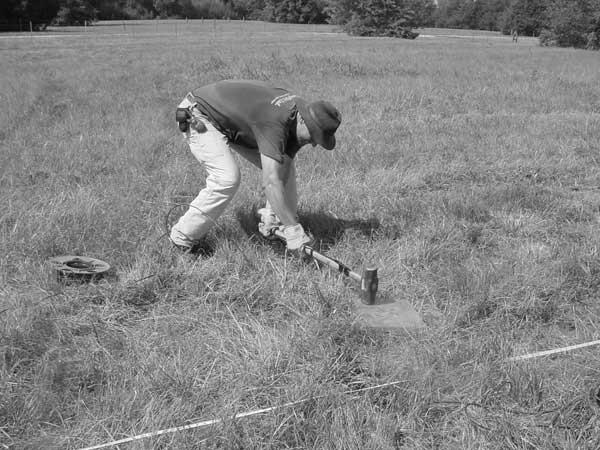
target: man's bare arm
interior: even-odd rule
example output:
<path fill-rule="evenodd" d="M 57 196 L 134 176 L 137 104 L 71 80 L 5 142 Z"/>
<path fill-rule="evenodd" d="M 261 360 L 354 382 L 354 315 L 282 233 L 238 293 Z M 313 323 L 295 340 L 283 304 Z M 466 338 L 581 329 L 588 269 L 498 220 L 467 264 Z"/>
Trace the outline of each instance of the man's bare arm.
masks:
<path fill-rule="evenodd" d="M 263 185 L 267 199 L 274 211 L 281 221 L 283 225 L 293 225 L 297 223 L 295 211 L 291 209 L 292 205 L 288 205 L 285 200 L 285 186 L 287 179 L 290 175 L 290 170 L 293 160 L 288 156 L 284 154 L 283 164 L 265 155 L 261 154 L 262 176 Z"/>

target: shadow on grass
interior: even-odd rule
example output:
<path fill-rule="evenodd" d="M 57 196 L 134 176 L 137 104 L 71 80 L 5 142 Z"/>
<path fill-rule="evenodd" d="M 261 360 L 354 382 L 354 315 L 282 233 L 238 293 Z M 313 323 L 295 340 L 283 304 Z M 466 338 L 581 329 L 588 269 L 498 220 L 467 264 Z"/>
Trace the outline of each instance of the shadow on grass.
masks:
<path fill-rule="evenodd" d="M 299 210 L 299 221 L 308 232 L 312 233 L 322 249 L 332 246 L 343 237 L 347 230 L 354 230 L 369 238 L 380 226 L 379 220 L 375 218 L 363 219 L 341 219 L 320 211 L 305 211 Z M 248 236 L 258 235 L 258 227 L 259 219 L 257 213 L 258 205 L 252 205 L 250 209 L 246 208 L 240 208 L 236 210 L 236 216 L 242 228 Z"/>

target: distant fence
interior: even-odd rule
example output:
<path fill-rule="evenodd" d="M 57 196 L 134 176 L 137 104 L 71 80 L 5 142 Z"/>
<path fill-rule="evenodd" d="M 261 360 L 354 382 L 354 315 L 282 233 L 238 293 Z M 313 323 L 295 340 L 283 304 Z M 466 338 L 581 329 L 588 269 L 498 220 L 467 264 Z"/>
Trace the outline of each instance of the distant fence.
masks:
<path fill-rule="evenodd" d="M 14 22 L 8 23 L 4 22 L 0 22 L 0 32 L 30 32 L 45 28 L 46 24 L 34 23 L 30 21 L 20 21 L 18 22 Z"/>
<path fill-rule="evenodd" d="M 0 33 L 5 32 L 27 33 L 46 32 L 64 33 L 75 32 L 87 32 L 111 34 L 118 33 L 142 34 L 151 33 L 177 33 L 182 32 L 233 31 L 237 30 L 254 32 L 299 31 L 330 32 L 337 31 L 337 26 L 325 24 L 292 24 L 245 20 L 213 19 L 157 19 L 153 20 L 124 20 L 102 21 L 87 23 L 81 26 L 48 26 L 47 24 L 24 21 L 17 23 L 0 23 Z"/>
<path fill-rule="evenodd" d="M 117 39 L 130 38 L 165 38 L 194 37 L 201 34 L 210 38 L 237 38 L 242 39 L 272 33 L 296 33 L 303 34 L 302 38 L 308 38 L 310 33 L 316 34 L 337 33 L 345 34 L 338 26 L 327 24 L 294 24 L 247 20 L 213 19 L 155 19 L 151 20 L 116 20 L 87 23 L 82 26 L 47 26 L 43 24 L 27 23 L 15 24 L 8 25 L 0 23 L 0 38 L 39 37 L 57 38 L 70 36 L 75 37 L 113 36 Z M 425 28 L 414 30 L 420 33 L 420 38 L 479 40 L 510 41 L 510 37 L 497 32 L 478 30 Z M 537 38 L 521 38 L 518 43 L 527 45 L 537 45 Z"/>

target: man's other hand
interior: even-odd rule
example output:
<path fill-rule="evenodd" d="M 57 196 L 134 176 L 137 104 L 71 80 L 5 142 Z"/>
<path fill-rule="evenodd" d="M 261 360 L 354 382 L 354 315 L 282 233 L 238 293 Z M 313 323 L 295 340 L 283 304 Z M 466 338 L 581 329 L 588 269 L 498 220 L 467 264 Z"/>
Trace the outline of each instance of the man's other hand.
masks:
<path fill-rule="evenodd" d="M 306 234 L 301 224 L 297 224 L 295 225 L 283 226 L 283 234 L 285 238 L 286 242 L 287 249 L 292 251 L 301 250 L 304 245 L 310 245 L 312 241 L 311 237 Z"/>
<path fill-rule="evenodd" d="M 262 236 L 268 239 L 275 239 L 274 232 L 280 228 L 282 224 L 279 219 L 272 210 L 266 208 L 262 208 L 257 211 L 260 216 L 260 221 L 258 225 L 258 229 Z"/>

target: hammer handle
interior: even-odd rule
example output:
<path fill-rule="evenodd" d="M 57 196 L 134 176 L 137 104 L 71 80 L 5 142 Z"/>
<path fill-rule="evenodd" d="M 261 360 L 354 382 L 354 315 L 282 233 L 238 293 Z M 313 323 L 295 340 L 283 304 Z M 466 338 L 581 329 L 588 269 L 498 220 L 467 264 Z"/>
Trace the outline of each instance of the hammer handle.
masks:
<path fill-rule="evenodd" d="M 318 252 L 311 247 L 306 245 L 302 247 L 302 251 L 316 260 L 326 264 L 358 282 L 362 281 L 361 275 L 353 271 L 347 266 L 339 261 L 332 258 L 326 256 Z"/>
<path fill-rule="evenodd" d="M 323 263 L 329 266 L 343 274 L 359 282 L 363 281 L 362 280 L 362 276 L 359 274 L 353 271 L 347 266 L 341 262 L 320 253 L 313 248 L 307 245 L 302 246 L 302 251 L 307 255 L 313 258 L 318 261 Z M 284 234 L 279 230 L 274 230 L 274 234 L 280 239 L 286 242 Z"/>

